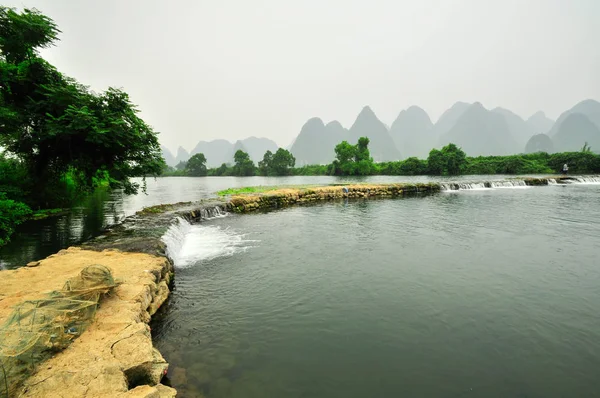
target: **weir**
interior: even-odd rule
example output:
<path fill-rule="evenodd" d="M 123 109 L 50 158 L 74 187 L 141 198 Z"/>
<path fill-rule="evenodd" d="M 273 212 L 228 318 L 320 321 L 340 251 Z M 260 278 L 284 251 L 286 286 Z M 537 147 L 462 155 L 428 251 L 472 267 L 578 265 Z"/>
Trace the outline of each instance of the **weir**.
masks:
<path fill-rule="evenodd" d="M 408 184 L 368 184 L 336 185 L 306 188 L 288 188 L 268 190 L 263 193 L 235 195 L 226 199 L 161 205 L 143 209 L 119 224 L 108 227 L 104 234 L 77 247 L 68 249 L 19 269 L 2 271 L 3 285 L 0 289 L 0 324 L 8 318 L 10 308 L 26 300 L 35 299 L 49 289 L 59 289 L 64 281 L 77 275 L 84 267 L 94 264 L 106 265 L 111 269 L 118 283 L 114 293 L 101 300 L 95 319 L 88 329 L 75 339 L 69 348 L 56 354 L 34 370 L 29 378 L 17 386 L 20 392 L 15 396 L 53 396 L 71 390 L 76 396 L 171 397 L 177 392 L 159 382 L 169 366 L 162 356 L 153 346 L 148 322 L 170 295 L 176 262 L 186 263 L 179 257 L 188 234 L 192 232 L 195 223 L 225 216 L 228 211 L 240 213 L 327 201 L 350 199 L 361 200 L 432 194 L 445 191 L 486 190 L 572 184 L 600 184 L 600 176 L 559 176 L 561 177 L 527 178 L 465 182 L 439 182 Z M 236 243 L 232 237 L 231 249 L 235 251 Z"/>

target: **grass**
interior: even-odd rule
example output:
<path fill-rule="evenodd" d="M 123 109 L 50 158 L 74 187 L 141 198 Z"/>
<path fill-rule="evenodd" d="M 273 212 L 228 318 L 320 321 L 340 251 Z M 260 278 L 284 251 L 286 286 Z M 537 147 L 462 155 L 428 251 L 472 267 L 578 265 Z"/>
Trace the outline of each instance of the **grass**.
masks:
<path fill-rule="evenodd" d="M 48 209 L 38 210 L 32 213 L 29 219 L 34 220 L 40 220 L 55 216 L 58 216 L 66 213 L 69 212 L 69 209 L 57 208 L 53 208 L 55 209 Z"/>
<path fill-rule="evenodd" d="M 239 195 L 256 194 L 263 193 L 285 189 L 294 189 L 298 190 L 316 187 L 317 185 L 295 185 L 293 186 L 259 186 L 249 187 L 231 188 L 224 190 L 218 191 L 216 195 L 223 196 L 232 196 Z"/>

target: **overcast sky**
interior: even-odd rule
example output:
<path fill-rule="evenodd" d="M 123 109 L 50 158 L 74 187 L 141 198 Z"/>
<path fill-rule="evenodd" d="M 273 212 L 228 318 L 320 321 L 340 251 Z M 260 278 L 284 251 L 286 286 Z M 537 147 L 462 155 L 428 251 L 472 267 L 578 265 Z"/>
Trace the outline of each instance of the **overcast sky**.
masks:
<path fill-rule="evenodd" d="M 160 141 L 174 151 L 180 144 L 190 151 L 198 141 L 224 138 L 232 141 L 254 135 L 271 138 L 281 146 L 289 145 L 309 117 L 320 116 L 325 122 L 336 119 L 349 128 L 362 107 L 369 104 L 383 122 L 390 125 L 401 109 L 418 104 L 435 120 L 456 101 L 480 101 L 488 108 L 503 106 L 526 118 L 541 109 L 552 119 L 586 97 L 600 100 L 600 0 L 274 0 L 232 1 L 178 0 L 164 1 L 142 0 L 4 0 L 5 6 L 35 7 L 55 20 L 62 31 L 59 44 L 42 55 L 65 73 L 100 92 L 110 86 L 124 88 L 140 108 L 144 119 L 160 132 Z"/>

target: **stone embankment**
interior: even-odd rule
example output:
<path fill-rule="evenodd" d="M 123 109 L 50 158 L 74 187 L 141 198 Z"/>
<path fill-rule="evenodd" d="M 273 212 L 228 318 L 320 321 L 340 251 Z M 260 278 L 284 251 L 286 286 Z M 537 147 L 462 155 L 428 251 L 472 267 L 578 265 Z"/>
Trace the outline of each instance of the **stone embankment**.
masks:
<path fill-rule="evenodd" d="M 259 194 L 248 194 L 232 196 L 227 203 L 227 210 L 240 213 L 258 210 L 269 210 L 297 204 L 303 204 L 347 198 L 372 198 L 395 197 L 418 194 L 428 194 L 439 192 L 441 188 L 439 183 L 416 183 L 414 184 L 361 184 L 338 186 L 334 185 L 328 186 L 305 188 L 286 188 L 269 191 Z"/>
<path fill-rule="evenodd" d="M 41 299 L 52 291 L 59 291 L 68 280 L 78 275 L 85 266 L 99 264 L 108 267 L 118 284 L 110 293 L 101 299 L 92 324 L 66 348 L 45 361 L 36 365 L 30 377 L 19 388 L 19 397 L 144 397 L 151 398 L 174 397 L 177 391 L 160 383 L 169 366 L 160 353 L 153 347 L 149 324 L 152 317 L 169 296 L 174 269 L 172 262 L 165 254 L 165 245 L 160 239 L 176 215 L 194 223 L 225 211 L 224 202 L 184 203 L 148 208 L 108 229 L 105 234 L 78 247 L 71 247 L 20 269 L 0 271 L 0 326 L 7 320 L 15 306 L 25 301 Z M 0 389 L 0 397 L 4 396 L 3 385 Z"/>

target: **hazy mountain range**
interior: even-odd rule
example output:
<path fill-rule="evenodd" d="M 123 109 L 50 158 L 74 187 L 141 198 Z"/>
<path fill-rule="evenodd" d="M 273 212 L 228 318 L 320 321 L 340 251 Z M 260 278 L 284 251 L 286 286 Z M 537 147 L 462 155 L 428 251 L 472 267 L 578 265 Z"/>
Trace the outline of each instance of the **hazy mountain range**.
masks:
<path fill-rule="evenodd" d="M 330 163 L 334 158 L 334 147 L 344 139 L 353 144 L 362 136 L 370 137 L 369 149 L 375 161 L 391 161 L 413 157 L 425 158 L 433 147 L 439 148 L 451 142 L 463 148 L 469 156 L 504 155 L 542 151 L 548 152 L 579 151 L 587 141 L 593 152 L 600 152 L 600 102 L 588 98 L 562 113 L 556 122 L 550 119 L 540 110 L 526 119 L 505 108 L 488 109 L 478 102 L 472 103 L 458 102 L 442 114 L 435 124 L 424 110 L 416 105 L 401 111 L 388 129 L 368 105 L 363 108 L 350 128 L 346 128 L 336 120 L 326 123 L 318 117 L 311 118 L 302 126 L 298 135 L 289 148 L 295 157 L 297 165 Z M 190 153 L 180 147 L 175 157 L 167 148 L 162 147 L 164 157 L 168 165 L 174 165 L 199 152 L 204 153 L 209 167 L 216 167 L 224 163 L 232 164 L 234 151 L 241 149 L 247 152 L 255 163 L 261 160 L 266 150 L 277 151 L 277 143 L 265 138 L 251 137 L 234 143 L 224 140 L 200 141 Z"/>

